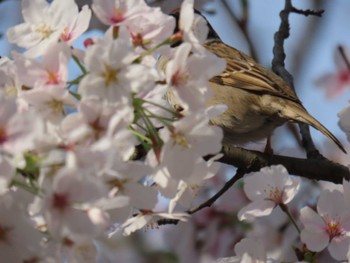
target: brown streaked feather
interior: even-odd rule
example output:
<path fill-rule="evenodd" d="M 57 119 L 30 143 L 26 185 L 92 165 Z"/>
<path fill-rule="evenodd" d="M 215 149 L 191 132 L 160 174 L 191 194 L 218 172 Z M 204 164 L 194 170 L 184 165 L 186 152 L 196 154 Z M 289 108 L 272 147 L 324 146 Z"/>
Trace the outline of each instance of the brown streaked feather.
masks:
<path fill-rule="evenodd" d="M 294 102 L 301 103 L 294 91 L 290 88 L 286 82 L 281 79 L 278 75 L 260 65 L 247 55 L 240 51 L 236 50 L 236 49 L 225 44 L 219 40 L 213 40 L 203 45 L 210 51 L 227 61 L 227 66 L 224 72 L 211 80 L 214 82 L 240 89 L 257 94 L 266 94 L 287 99 Z"/>

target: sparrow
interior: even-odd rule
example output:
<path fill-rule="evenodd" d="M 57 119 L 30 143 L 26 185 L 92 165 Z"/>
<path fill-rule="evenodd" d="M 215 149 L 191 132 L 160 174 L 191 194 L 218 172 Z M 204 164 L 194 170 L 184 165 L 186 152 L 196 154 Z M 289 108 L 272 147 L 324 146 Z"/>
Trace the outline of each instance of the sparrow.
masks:
<path fill-rule="evenodd" d="M 223 144 L 231 145 L 240 144 L 262 140 L 271 136 L 275 128 L 287 122 L 302 123 L 308 124 L 318 130 L 331 140 L 345 153 L 345 149 L 337 138 L 317 120 L 311 116 L 302 104 L 294 90 L 280 77 L 270 70 L 261 65 L 246 54 L 224 43 L 204 16 L 196 12 L 197 15 L 201 15 L 206 20 L 209 31 L 207 39 L 203 45 L 207 49 L 219 57 L 225 59 L 227 65 L 225 70 L 220 74 L 211 78 L 209 82 L 213 93 L 212 98 L 208 101 L 207 106 L 218 104 L 223 104 L 227 105 L 227 110 L 222 114 L 211 119 L 211 124 L 216 125 L 222 128 L 224 135 Z M 170 87 L 167 91 L 167 99 L 175 110 L 181 110 L 181 105 L 177 105 Z M 173 13 L 176 19 L 179 17 L 178 13 Z"/>

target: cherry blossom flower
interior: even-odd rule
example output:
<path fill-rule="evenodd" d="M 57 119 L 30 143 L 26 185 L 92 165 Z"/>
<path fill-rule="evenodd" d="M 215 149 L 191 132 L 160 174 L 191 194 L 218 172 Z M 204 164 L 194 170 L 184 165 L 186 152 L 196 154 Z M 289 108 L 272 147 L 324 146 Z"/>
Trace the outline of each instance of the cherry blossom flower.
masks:
<path fill-rule="evenodd" d="M 63 119 L 66 114 L 65 111 L 66 107 L 73 108 L 76 104 L 76 99 L 68 92 L 70 91 L 60 88 L 56 88 L 48 89 L 38 88 L 33 90 L 22 93 L 21 98 L 36 109 L 43 118 L 47 121 L 54 124 L 59 124 Z"/>
<path fill-rule="evenodd" d="M 192 206 L 193 201 L 197 195 L 198 191 L 203 188 L 205 181 L 211 178 L 217 174 L 220 168 L 220 163 L 214 161 L 221 155 L 218 155 L 207 161 L 200 158 L 197 159 L 194 164 L 194 168 L 192 174 L 188 174 L 186 178 L 179 180 L 177 187 L 177 192 L 174 198 L 170 198 L 169 209 L 169 213 L 173 212 L 177 203 L 179 203 L 183 208 L 188 209 Z M 154 179 L 157 181 L 157 178 Z"/>
<path fill-rule="evenodd" d="M 114 114 L 118 113 L 119 116 L 123 116 L 126 128 L 132 121 L 133 117 L 132 108 L 127 104 L 112 105 L 94 98 L 86 99 L 79 102 L 77 109 L 79 111 L 72 113 L 65 117 L 61 124 L 61 129 L 63 136 L 73 142 L 80 142 L 84 141 L 88 143 L 94 142 L 106 135 L 110 121 Z"/>
<path fill-rule="evenodd" d="M 106 134 L 106 135 L 94 144 L 93 147 L 95 150 L 104 151 L 110 151 L 111 156 L 113 156 L 112 160 L 117 157 L 123 161 L 128 161 L 133 153 L 134 153 L 135 147 L 139 142 L 136 137 L 129 128 L 130 123 L 128 118 L 130 117 L 130 108 L 126 107 L 121 108 L 114 114 L 110 120 Z"/>
<path fill-rule="evenodd" d="M 50 4 L 45 0 L 22 0 L 22 14 L 25 22 L 9 29 L 7 35 L 9 42 L 14 43 L 21 47 L 28 49 L 28 50 L 25 54 L 31 57 L 37 57 L 43 54 L 51 44 L 56 43 L 60 40 L 65 41 L 70 44 L 81 34 L 87 30 L 91 15 L 91 11 L 87 7 L 83 7 L 80 13 L 77 6 L 73 0 L 64 0 L 66 1 L 55 0 Z"/>
<path fill-rule="evenodd" d="M 174 58 L 167 63 L 166 70 L 166 80 L 173 94 L 168 97 L 169 101 L 173 100 L 181 106 L 184 110 L 184 112 L 189 111 L 194 111 L 205 108 L 205 103 L 211 98 L 212 94 L 211 89 L 210 91 L 208 80 L 212 77 L 223 71 L 225 69 L 226 65 L 225 61 L 219 58 L 208 51 L 204 52 L 201 54 L 195 53 L 189 56 L 192 46 L 188 43 L 184 43 L 179 46 L 175 52 Z"/>
<path fill-rule="evenodd" d="M 139 64 L 131 64 L 136 57 L 133 46 L 129 39 L 123 39 L 119 38 L 115 40 L 101 41 L 88 48 L 85 58 L 85 63 L 90 71 L 80 82 L 79 89 L 83 97 L 91 97 L 95 96 L 112 103 L 127 101 L 130 101 L 132 92 L 136 93 L 142 90 L 148 90 L 154 86 L 156 75 L 155 69 Z"/>
<path fill-rule="evenodd" d="M 156 189 L 140 183 L 144 177 L 152 173 L 152 168 L 148 166 L 141 162 L 121 162 L 117 160 L 111 163 L 112 166 L 105 170 L 103 177 L 106 183 L 111 189 L 109 195 L 123 195 L 128 197 L 130 201 L 130 205 L 136 209 L 147 210 L 152 210 L 155 206 L 157 202 L 157 194 Z"/>
<path fill-rule="evenodd" d="M 140 46 L 146 49 L 148 49 L 162 42 L 167 39 L 172 35 L 175 28 L 175 19 L 171 16 L 163 14 L 159 9 L 153 8 L 148 13 L 141 16 L 138 16 L 124 24 L 125 25 L 130 34 L 133 41 L 134 46 Z"/>
<path fill-rule="evenodd" d="M 0 197 L 0 207 L 1 211 L 0 216 L 0 247 L 1 261 L 6 262 L 31 262 L 32 260 L 41 258 L 40 242 L 42 237 L 40 233 L 34 228 L 35 226 L 28 216 L 23 205 L 21 204 L 26 203 L 24 196 L 17 193 L 9 192 Z"/>
<path fill-rule="evenodd" d="M 15 66 L 16 65 L 18 77 L 21 83 L 28 87 L 35 88 L 63 88 L 66 83 L 68 75 L 68 71 L 67 67 L 71 54 L 70 47 L 63 43 L 55 44 L 48 47 L 46 52 L 43 55 L 43 60 L 40 62 L 34 59 L 27 58 L 22 55 L 14 53 Z"/>
<path fill-rule="evenodd" d="M 0 196 L 8 191 L 8 187 L 15 174 L 15 169 L 10 161 L 4 157 L 1 156 L 0 159 Z"/>
<path fill-rule="evenodd" d="M 0 96 L 0 150 L 10 153 L 18 154 L 22 153 L 27 150 L 32 150 L 35 146 L 36 140 L 42 136 L 44 129 L 43 123 L 42 121 L 35 112 L 31 111 L 22 112 L 22 113 L 17 112 L 17 108 L 16 101 L 10 98 L 5 98 Z"/>
<path fill-rule="evenodd" d="M 90 215 L 89 211 L 94 208 L 93 203 L 104 197 L 107 193 L 103 184 L 88 174 L 84 174 L 75 168 L 62 168 L 56 175 L 53 181 L 52 188 L 46 195 L 42 208 L 50 233 L 57 237 L 62 236 L 67 233 L 79 236 L 85 236 L 92 237 L 98 235 L 108 227 L 106 224 L 107 218 L 98 220 L 94 220 L 94 213 Z"/>
<path fill-rule="evenodd" d="M 138 15 L 145 13 L 150 9 L 144 1 L 145 0 L 93 0 L 92 8 L 94 12 L 101 22 L 107 25 L 118 25 L 133 18 Z"/>
<path fill-rule="evenodd" d="M 207 111 L 202 111 L 200 112 L 196 112 L 177 121 L 173 122 L 171 126 L 160 131 L 160 135 L 165 144 L 164 145 L 164 151 L 168 151 L 167 147 L 170 147 L 169 151 L 179 151 L 183 152 L 186 151 L 192 154 L 196 154 L 198 156 L 204 156 L 210 154 L 214 154 L 220 151 L 221 147 L 221 143 L 223 136 L 222 128 L 208 124 L 210 120 Z"/>
<path fill-rule="evenodd" d="M 68 234 L 64 236 L 59 238 L 51 238 L 47 243 L 45 249 L 50 252 L 46 259 L 47 261 L 43 260 L 44 263 L 62 262 L 66 261 L 70 263 L 96 263 L 96 254 L 97 252 L 95 247 L 94 242 L 91 238 L 74 236 Z"/>
<path fill-rule="evenodd" d="M 350 141 L 350 106 L 347 106 L 347 107 L 340 111 L 338 114 L 339 119 L 338 124 L 340 127 L 345 133 L 347 137 L 348 141 Z"/>
<path fill-rule="evenodd" d="M 321 251 L 327 247 L 332 257 L 337 260 L 346 260 L 348 251 L 349 251 L 350 239 L 349 233 L 350 229 L 350 213 L 347 206 L 342 192 L 335 189 L 332 191 L 325 190 L 321 192 L 317 205 L 317 213 L 309 207 L 305 207 L 300 210 L 300 220 L 304 226 L 300 237 L 302 242 L 304 242 L 309 250 L 317 252 Z"/>
<path fill-rule="evenodd" d="M 267 258 L 265 249 L 264 244 L 260 241 L 256 239 L 252 239 L 247 238 L 243 239 L 235 245 L 235 252 L 237 256 L 241 257 L 241 262 L 249 262 L 262 263 L 267 261 Z"/>
<path fill-rule="evenodd" d="M 89 28 L 89 24 L 91 17 L 91 11 L 86 4 L 85 6 L 83 6 L 80 12 L 69 20 L 69 23 L 66 24 L 60 36 L 60 40 L 66 43 L 71 46 L 77 38 L 81 35 Z M 78 11 L 77 9 L 76 12 Z"/>
<path fill-rule="evenodd" d="M 19 80 L 17 71 L 14 62 L 6 57 L 2 57 L 1 59 L 0 57 L 0 92 L 1 92 L 3 96 L 10 97 L 15 97 L 20 93 L 22 84 L 21 84 Z"/>
<path fill-rule="evenodd" d="M 239 220 L 246 220 L 251 221 L 258 217 L 269 215 L 276 206 L 282 204 L 284 205 L 290 202 L 298 192 L 300 185 L 300 178 L 289 176 L 288 171 L 281 165 L 272 166 L 263 168 L 259 171 L 245 177 L 244 182 L 244 190 L 247 196 L 252 202 L 240 210 L 238 214 Z"/>
<path fill-rule="evenodd" d="M 334 49 L 334 59 L 336 67 L 336 73 L 327 73 L 323 75 L 316 80 L 316 85 L 326 90 L 327 97 L 334 98 L 341 95 L 341 94 L 345 89 L 350 87 L 350 71 L 344 60 L 341 55 L 338 49 Z M 345 47 L 344 49 L 346 57 L 350 60 L 350 50 Z"/>
<path fill-rule="evenodd" d="M 204 50 L 199 44 L 203 44 L 207 37 L 209 30 L 207 25 L 207 21 L 203 17 L 199 15 L 194 13 L 194 9 L 193 8 L 194 4 L 194 0 L 185 0 L 182 2 L 179 21 L 179 27 L 183 36 L 183 40 L 192 44 L 195 49 L 200 50 Z"/>

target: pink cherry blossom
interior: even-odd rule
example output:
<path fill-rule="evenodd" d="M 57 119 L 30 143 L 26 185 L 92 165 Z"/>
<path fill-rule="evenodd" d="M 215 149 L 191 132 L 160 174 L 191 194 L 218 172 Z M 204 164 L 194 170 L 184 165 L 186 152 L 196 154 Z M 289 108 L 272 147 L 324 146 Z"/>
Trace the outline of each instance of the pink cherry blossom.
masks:
<path fill-rule="evenodd" d="M 170 147 L 169 151 L 182 151 L 184 150 L 195 153 L 199 156 L 204 156 L 210 154 L 214 154 L 220 151 L 221 147 L 222 147 L 221 142 L 223 137 L 223 133 L 221 128 L 209 124 L 210 119 L 209 118 L 207 111 L 202 111 L 200 112 L 195 112 L 192 114 L 172 123 L 172 125 L 167 128 L 160 131 L 160 135 L 165 144 L 163 147 L 166 152 L 168 146 Z"/>
<path fill-rule="evenodd" d="M 345 133 L 347 137 L 348 141 L 350 141 L 350 106 L 347 106 L 347 107 L 340 111 L 338 114 L 339 119 L 338 124 L 340 127 Z"/>
<path fill-rule="evenodd" d="M 300 210 L 300 219 L 304 227 L 301 233 L 301 241 L 305 243 L 308 249 L 317 252 L 321 251 L 327 247 L 332 257 L 337 260 L 345 260 L 349 251 L 350 239 L 349 233 L 350 229 L 350 213 L 344 201 L 344 197 L 341 191 L 335 189 L 331 191 L 326 190 L 322 191 L 317 204 L 317 213 L 308 207 L 305 207 Z"/>
<path fill-rule="evenodd" d="M 25 196 L 18 193 L 9 192 L 0 197 L 0 211 L 1 209 L 0 218 L 0 246 L 1 262 L 29 262 L 33 259 L 41 257 L 41 251 L 40 244 L 42 236 L 35 228 L 35 224 L 29 218 L 22 203 L 26 203 Z"/>
<path fill-rule="evenodd" d="M 63 236 L 68 230 L 70 234 L 81 236 L 88 236 L 92 237 L 98 235 L 108 227 L 105 222 L 108 220 L 94 220 L 96 212 L 92 214 L 88 211 L 98 207 L 94 207 L 93 203 L 104 197 L 107 193 L 102 183 L 97 180 L 88 174 L 84 174 L 76 168 L 62 168 L 56 175 L 54 179 L 51 191 L 46 189 L 48 193 L 45 197 L 43 205 L 43 211 L 50 233 L 56 236 Z"/>
<path fill-rule="evenodd" d="M 64 41 L 70 44 L 81 34 L 87 29 L 91 15 L 91 11 L 85 6 L 80 13 L 77 6 L 73 0 L 64 0 L 66 1 L 55 0 L 50 4 L 45 0 L 22 0 L 22 13 L 25 22 L 9 29 L 7 35 L 9 42 L 14 43 L 21 47 L 28 49 L 28 50 L 25 54 L 31 57 L 37 57 L 45 53 L 50 45 L 56 43 L 60 40 Z"/>
<path fill-rule="evenodd" d="M 266 250 L 265 252 L 265 247 L 261 240 L 254 239 L 248 238 L 244 238 L 246 239 L 243 239 L 235 245 L 235 252 L 237 256 L 241 257 L 241 261 L 238 262 L 249 262 L 262 263 L 267 261 Z"/>
<path fill-rule="evenodd" d="M 171 89 L 175 98 L 169 97 L 170 100 L 174 100 L 184 108 L 184 111 L 195 111 L 204 108 L 205 103 L 211 98 L 212 92 L 209 86 L 208 80 L 215 75 L 221 72 L 225 69 L 226 65 L 225 61 L 219 58 L 208 51 L 201 53 L 195 53 L 190 56 L 192 46 L 188 43 L 184 43 L 177 48 L 177 49 L 172 60 L 170 60 L 166 67 L 166 80 Z"/>
<path fill-rule="evenodd" d="M 176 206 L 176 204 L 180 204 L 182 208 L 187 209 L 191 208 L 196 197 L 198 192 L 203 188 L 206 181 L 207 180 L 218 174 L 219 170 L 221 166 L 220 163 L 214 161 L 218 158 L 222 156 L 219 155 L 207 161 L 202 160 L 204 159 L 199 158 L 195 161 L 194 166 L 194 170 L 193 168 L 192 174 L 189 174 L 184 178 L 178 181 L 177 190 L 175 197 L 170 199 L 169 208 L 169 213 L 173 212 Z M 155 177 L 155 182 L 157 179 Z"/>
<path fill-rule="evenodd" d="M 144 1 L 145 0 L 93 0 L 92 8 L 94 12 L 101 22 L 107 25 L 118 25 L 133 18 L 137 15 L 139 15 L 146 12 L 150 9 Z"/>
<path fill-rule="evenodd" d="M 71 46 L 75 40 L 87 30 L 89 26 L 89 24 L 91 17 L 91 11 L 87 5 L 85 5 L 77 15 L 71 18 L 69 22 L 64 28 L 62 34 L 61 32 L 60 40 L 66 43 Z"/>
<path fill-rule="evenodd" d="M 48 89 L 38 88 L 33 90 L 22 93 L 21 98 L 37 110 L 42 117 L 47 121 L 54 124 L 59 124 L 63 119 L 66 114 L 65 111 L 66 107 L 71 108 L 75 107 L 76 103 L 76 99 L 68 92 L 70 91 L 60 88 L 54 88 Z"/>
<path fill-rule="evenodd" d="M 179 23 L 179 27 L 182 33 L 184 41 L 188 42 L 194 45 L 194 48 L 202 50 L 202 48 L 199 44 L 203 44 L 207 37 L 209 30 L 206 20 L 202 16 L 195 14 L 193 8 L 194 4 L 194 0 L 183 0 L 181 7 Z"/>
<path fill-rule="evenodd" d="M 16 65 L 18 77 L 21 83 L 28 87 L 35 88 L 63 88 L 66 83 L 68 76 L 68 70 L 67 68 L 71 55 L 70 47 L 63 43 L 55 44 L 48 47 L 46 52 L 43 55 L 43 61 L 38 61 L 34 59 L 23 57 L 25 56 L 15 53 L 14 55 L 15 65 Z"/>
<path fill-rule="evenodd" d="M 300 178 L 290 176 L 286 168 L 281 165 L 267 167 L 263 168 L 259 171 L 246 176 L 244 180 L 244 190 L 247 196 L 252 202 L 239 211 L 238 216 L 239 220 L 246 220 L 251 221 L 258 217 L 269 215 L 276 206 L 280 204 L 288 204 L 298 192 L 300 185 Z"/>
<path fill-rule="evenodd" d="M 127 104 L 112 105 L 94 98 L 86 99 L 79 102 L 77 109 L 78 111 L 67 115 L 61 124 L 61 129 L 64 135 L 69 141 L 74 142 L 82 142 L 91 143 L 101 138 L 106 134 L 110 120 L 117 111 L 119 115 L 123 115 L 126 121 L 125 126 L 132 122 L 133 117 L 132 110 Z"/>
<path fill-rule="evenodd" d="M 316 81 L 316 85 L 326 90 L 327 97 L 334 98 L 341 95 L 345 90 L 345 89 L 350 87 L 350 70 L 346 64 L 343 57 L 340 54 L 338 49 L 334 49 L 334 59 L 336 67 L 336 72 L 332 73 L 327 73 L 319 77 Z M 350 51 L 346 46 L 344 49 L 346 57 L 350 60 Z"/>
<path fill-rule="evenodd" d="M 17 109 L 16 101 L 10 98 L 5 98 L 0 96 L 0 148 L 1 150 L 9 153 L 18 154 L 22 153 L 27 150 L 31 150 L 34 149 L 37 138 L 38 140 L 43 134 L 44 127 L 42 121 L 36 113 L 30 110 L 25 112 L 19 113 Z"/>
<path fill-rule="evenodd" d="M 168 38 L 172 35 L 175 28 L 175 19 L 171 16 L 163 14 L 159 9 L 153 8 L 146 14 L 138 16 L 125 23 L 128 30 L 135 46 L 140 46 L 147 49 L 156 45 L 162 42 Z"/>
<path fill-rule="evenodd" d="M 16 67 L 14 61 L 11 60 L 6 57 L 2 57 L 1 59 L 0 57 L 0 92 L 1 92 L 3 96 L 10 97 L 15 97 L 20 93 L 22 84 L 20 83 Z"/>
<path fill-rule="evenodd" d="M 142 90 L 150 90 L 155 84 L 156 73 L 155 69 L 141 64 L 132 64 L 133 60 L 137 57 L 132 44 L 129 39 L 123 39 L 119 38 L 115 40 L 111 40 L 101 41 L 88 48 L 85 58 L 85 63 L 90 71 L 80 82 L 79 89 L 83 97 L 97 97 L 112 103 L 130 101 L 132 92 L 136 93 Z"/>
<path fill-rule="evenodd" d="M 130 205 L 134 208 L 144 210 L 152 210 L 155 206 L 157 202 L 157 193 L 156 189 L 146 185 L 140 183 L 145 176 L 153 173 L 152 169 L 148 166 L 141 162 L 122 162 L 115 160 L 108 169 L 106 169 L 103 176 L 104 180 L 111 188 L 109 195 L 120 195 L 128 197 L 130 201 Z"/>
<path fill-rule="evenodd" d="M 15 175 L 15 169 L 13 165 L 8 159 L 4 157 L 0 157 L 0 199 L 2 194 L 6 193 L 11 182 L 11 181 Z"/>

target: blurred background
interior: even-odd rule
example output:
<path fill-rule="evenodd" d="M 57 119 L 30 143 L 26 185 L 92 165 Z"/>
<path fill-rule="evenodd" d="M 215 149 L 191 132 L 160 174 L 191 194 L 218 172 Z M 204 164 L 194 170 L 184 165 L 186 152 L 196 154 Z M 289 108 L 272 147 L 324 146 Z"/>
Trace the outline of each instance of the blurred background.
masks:
<path fill-rule="evenodd" d="M 302 9 L 325 9 L 322 18 L 295 14 L 290 15 L 291 34 L 285 45 L 286 55 L 286 67 L 294 77 L 297 94 L 310 113 L 322 123 L 342 141 L 349 153 L 350 147 L 345 135 L 339 128 L 337 114 L 350 103 L 350 73 L 339 53 L 338 46 L 342 46 L 345 50 L 350 49 L 350 0 L 293 0 L 293 6 Z M 237 210 L 231 200 L 241 200 L 245 198 L 234 189 L 225 195 L 219 204 L 220 209 L 207 209 L 195 215 L 192 222 L 175 226 L 169 225 L 160 227 L 162 231 L 150 231 L 138 233 L 123 241 L 113 240 L 100 241 L 100 245 L 105 249 L 106 258 L 102 262 L 209 262 L 214 258 L 232 255 L 234 244 L 240 239 L 242 232 L 236 228 L 227 229 L 224 227 L 235 221 L 233 211 Z M 285 4 L 283 0 L 209 0 L 196 2 L 196 7 L 202 11 L 224 42 L 237 48 L 256 58 L 258 62 L 269 68 L 272 60 L 273 37 L 280 24 L 279 13 Z M 0 56 L 10 56 L 10 51 L 15 48 L 6 41 L 6 32 L 8 28 L 22 21 L 20 6 L 21 2 L 17 0 L 2 0 L 0 4 Z M 305 156 L 292 132 L 293 127 L 286 125 L 277 129 L 272 140 L 275 153 L 293 156 Z M 335 145 L 318 132 L 312 129 L 312 134 L 317 146 L 325 156 L 347 165 L 350 164 L 349 156 L 342 154 Z M 166 13 L 180 6 L 181 1 L 173 0 L 148 0 L 149 5 L 161 7 Z M 91 24 L 91 30 L 77 42 L 76 47 L 82 47 L 83 40 L 87 37 L 101 33 L 105 28 L 95 20 Z M 88 4 L 92 1 L 77 0 L 80 5 Z M 250 147 L 262 149 L 265 145 L 261 143 Z M 212 186 L 221 185 L 223 182 L 213 180 Z M 212 219 L 219 215 L 220 219 Z M 350 51 L 347 56 L 350 61 Z M 231 214 L 225 213 L 229 209 Z"/>

